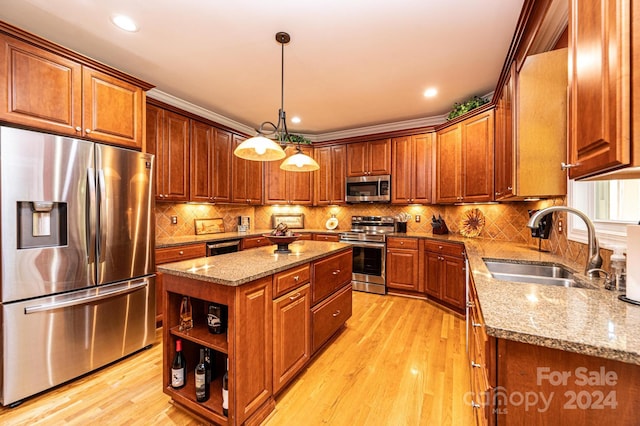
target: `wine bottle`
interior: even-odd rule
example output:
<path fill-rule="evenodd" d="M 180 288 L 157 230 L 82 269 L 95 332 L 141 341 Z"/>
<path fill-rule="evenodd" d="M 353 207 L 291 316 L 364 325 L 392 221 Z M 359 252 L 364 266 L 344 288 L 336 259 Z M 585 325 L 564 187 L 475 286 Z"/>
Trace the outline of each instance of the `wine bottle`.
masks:
<path fill-rule="evenodd" d="M 209 348 L 205 348 L 205 356 L 204 360 L 206 371 L 206 383 L 210 385 L 212 377 L 211 358 L 211 349 Z"/>
<path fill-rule="evenodd" d="M 213 334 L 220 334 L 224 332 L 222 328 L 222 311 L 221 306 L 213 303 L 208 306 L 207 324 L 209 332 Z"/>
<path fill-rule="evenodd" d="M 193 322 L 192 309 L 190 298 L 188 296 L 184 296 L 181 303 L 180 312 L 180 320 L 179 331 L 186 331 L 190 330 L 193 326 Z"/>
<path fill-rule="evenodd" d="M 222 394 L 223 400 L 222 404 L 223 410 L 223 414 L 228 417 L 228 377 L 229 361 L 227 357 L 226 365 L 227 364 L 225 373 L 222 380 Z"/>
<path fill-rule="evenodd" d="M 208 400 L 210 395 L 210 388 L 207 382 L 206 377 L 206 371 L 204 350 L 202 347 L 200 350 L 200 360 L 196 367 L 195 372 L 195 388 L 196 398 L 198 402 L 204 402 Z"/>
<path fill-rule="evenodd" d="M 176 342 L 176 352 L 175 352 L 171 368 L 171 386 L 175 389 L 179 389 L 185 386 L 186 380 L 186 361 L 184 356 L 182 352 L 182 342 L 178 339 Z"/>

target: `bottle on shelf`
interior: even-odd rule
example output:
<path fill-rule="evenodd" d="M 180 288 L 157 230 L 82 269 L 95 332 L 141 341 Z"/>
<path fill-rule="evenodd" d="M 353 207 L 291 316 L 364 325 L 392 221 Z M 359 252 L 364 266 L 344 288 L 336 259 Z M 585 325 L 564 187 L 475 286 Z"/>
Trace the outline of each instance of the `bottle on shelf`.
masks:
<path fill-rule="evenodd" d="M 196 367 L 195 372 L 195 386 L 196 400 L 199 402 L 204 402 L 208 400 L 210 395 L 210 388 L 209 384 L 206 379 L 205 351 L 202 347 L 200 350 L 200 358 L 199 362 Z"/>
<path fill-rule="evenodd" d="M 208 325 L 208 329 L 210 333 L 215 334 L 223 334 L 226 330 L 226 313 L 227 311 L 226 306 L 214 303 L 210 303 L 208 307 L 207 321 Z"/>
<path fill-rule="evenodd" d="M 188 296 L 184 296 L 181 303 L 180 312 L 180 320 L 179 331 L 187 331 L 193 328 L 193 324 L 192 307 L 190 299 Z"/>
<path fill-rule="evenodd" d="M 206 348 L 204 349 L 205 353 L 205 357 L 204 360 L 206 371 L 206 383 L 210 385 L 212 377 L 211 356 L 211 350 L 210 348 Z"/>
<path fill-rule="evenodd" d="M 223 410 L 223 414 L 228 417 L 228 407 L 229 403 L 228 398 L 228 377 L 229 361 L 227 356 L 226 365 L 226 370 L 222 380 L 222 396 L 223 400 L 222 404 Z"/>
<path fill-rule="evenodd" d="M 176 342 L 176 349 L 173 360 L 171 368 L 171 387 L 175 389 L 179 389 L 185 386 L 186 380 L 186 361 L 184 356 L 182 352 L 182 342 L 179 338 Z"/>

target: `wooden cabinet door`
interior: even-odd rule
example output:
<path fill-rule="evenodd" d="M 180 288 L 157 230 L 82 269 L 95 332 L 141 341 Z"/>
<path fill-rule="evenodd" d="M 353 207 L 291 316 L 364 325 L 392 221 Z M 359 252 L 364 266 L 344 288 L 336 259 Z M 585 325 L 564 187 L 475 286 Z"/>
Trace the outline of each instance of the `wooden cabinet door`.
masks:
<path fill-rule="evenodd" d="M 336 145 L 331 147 L 332 165 L 332 176 L 330 184 L 332 189 L 331 194 L 331 204 L 346 204 L 346 178 L 347 174 L 346 167 L 346 145 Z"/>
<path fill-rule="evenodd" d="M 462 134 L 460 125 L 456 125 L 437 133 L 436 154 L 436 203 L 454 203 L 460 201 L 460 180 L 461 176 L 460 159 L 461 142 Z"/>
<path fill-rule="evenodd" d="M 52 132 L 75 136 L 82 136 L 82 68 L 80 64 L 18 40 L 6 35 L 0 34 L 0 120 L 23 125 L 36 127 Z"/>
<path fill-rule="evenodd" d="M 296 375 L 304 366 L 310 358 L 311 350 L 311 320 L 310 283 L 292 291 L 273 301 L 273 392 L 276 393 Z"/>
<path fill-rule="evenodd" d="M 417 250 L 410 250 L 393 248 L 387 250 L 386 266 L 387 276 L 387 287 L 394 289 L 413 291 L 420 291 L 418 275 L 419 263 L 419 256 Z"/>
<path fill-rule="evenodd" d="M 262 198 L 263 178 L 262 173 L 263 167 L 262 162 L 256 161 L 245 160 L 233 155 L 232 162 L 232 202 L 246 204 L 262 204 Z M 247 138 L 234 134 L 233 137 L 233 150 Z"/>
<path fill-rule="evenodd" d="M 391 172 L 391 139 L 384 139 L 382 140 L 368 142 L 368 175 L 389 175 Z"/>
<path fill-rule="evenodd" d="M 158 160 L 158 172 L 162 174 L 162 188 L 158 188 L 160 199 L 168 201 L 188 201 L 189 195 L 189 119 L 181 115 L 165 110 L 164 113 L 162 153 Z"/>
<path fill-rule="evenodd" d="M 514 138 L 513 129 L 515 105 L 514 100 L 515 92 L 514 88 L 515 80 L 515 63 L 512 64 L 510 73 L 504 85 L 495 109 L 495 189 L 494 193 L 496 200 L 507 198 L 513 195 L 514 182 L 513 169 L 514 162 L 513 153 L 513 148 Z"/>
<path fill-rule="evenodd" d="M 235 329 L 235 345 L 234 349 L 235 361 L 235 377 L 236 423 L 240 424 L 272 397 L 273 389 L 273 324 L 272 277 L 268 276 L 237 288 L 236 296 Z"/>
<path fill-rule="evenodd" d="M 313 202 L 313 179 L 314 173 L 310 172 L 285 172 L 285 178 L 287 182 L 288 197 L 289 203 L 301 205 L 311 205 Z M 311 157 L 313 156 L 312 147 L 301 147 L 301 151 L 306 155 Z"/>
<path fill-rule="evenodd" d="M 494 193 L 494 131 L 493 110 L 490 110 L 462 122 L 462 169 L 461 194 L 463 202 L 477 202 L 492 201 Z"/>
<path fill-rule="evenodd" d="M 441 297 L 440 271 L 441 265 L 440 258 L 441 256 L 432 252 L 425 252 L 425 267 L 426 271 L 425 276 L 425 292 L 429 295 L 438 299 Z"/>
<path fill-rule="evenodd" d="M 352 250 L 347 251 L 321 260 L 316 262 L 312 265 L 312 304 L 316 304 L 323 299 L 347 283 L 351 281 L 352 275 Z"/>
<path fill-rule="evenodd" d="M 569 162 L 575 166 L 569 170 L 569 177 L 573 179 L 620 167 L 630 163 L 630 107 L 629 54 L 631 50 L 629 42 L 629 33 L 631 14 L 631 6 L 629 0 L 612 1 L 605 0 L 593 1 L 570 0 L 569 5 L 569 72 L 570 90 L 569 113 Z M 633 64 L 634 72 L 638 64 Z"/>
<path fill-rule="evenodd" d="M 155 179 L 153 183 L 153 190 L 157 199 L 161 199 L 160 197 L 163 186 L 163 179 L 164 177 L 162 172 L 164 163 L 164 159 L 162 150 L 164 129 L 164 114 L 163 109 L 149 104 L 146 107 L 146 152 L 155 155 L 154 170 Z"/>
<path fill-rule="evenodd" d="M 207 202 L 212 201 L 212 155 L 214 132 L 214 127 L 191 119 L 190 156 L 190 165 L 191 169 L 190 178 L 190 201 L 203 202 Z"/>
<path fill-rule="evenodd" d="M 414 166 L 415 162 L 415 147 L 410 135 L 405 137 L 395 138 L 392 141 L 392 165 L 393 169 L 392 180 L 392 198 L 391 202 L 395 204 L 407 204 L 412 202 L 413 194 L 412 182 L 414 178 L 415 170 Z"/>
<path fill-rule="evenodd" d="M 83 102 L 83 127 L 85 135 L 95 140 L 141 150 L 143 141 L 143 133 L 145 93 L 141 88 L 85 66 L 82 72 L 83 88 L 82 92 Z"/>
<path fill-rule="evenodd" d="M 449 256 L 440 256 L 440 283 L 441 287 L 440 296 L 441 300 L 462 310 L 465 308 L 465 262 L 463 259 Z"/>
<path fill-rule="evenodd" d="M 209 172 L 213 173 L 212 182 L 212 198 L 214 202 L 231 202 L 232 160 L 232 136 L 230 132 L 218 129 L 214 129 L 214 137 L 212 155 L 212 170 Z"/>
<path fill-rule="evenodd" d="M 279 168 L 282 161 L 270 161 L 265 163 L 264 167 L 265 169 L 265 204 L 288 204 L 289 202 L 287 187 L 287 172 Z M 289 148 L 287 153 L 291 154 L 291 150 Z"/>
<path fill-rule="evenodd" d="M 433 160 L 433 133 L 417 135 L 412 136 L 412 140 L 414 147 L 414 170 L 412 182 L 412 203 L 425 204 L 430 204 L 432 200 L 433 189 L 432 184 Z"/>
<path fill-rule="evenodd" d="M 368 153 L 368 143 L 366 142 L 347 144 L 347 176 L 362 176 L 367 174 L 369 166 Z"/>
<path fill-rule="evenodd" d="M 314 149 L 314 157 L 320 168 L 315 172 L 315 205 L 327 205 L 331 204 L 332 198 L 332 189 L 333 185 L 332 178 L 333 174 L 332 165 L 333 161 L 332 156 L 332 147 L 323 147 Z"/>

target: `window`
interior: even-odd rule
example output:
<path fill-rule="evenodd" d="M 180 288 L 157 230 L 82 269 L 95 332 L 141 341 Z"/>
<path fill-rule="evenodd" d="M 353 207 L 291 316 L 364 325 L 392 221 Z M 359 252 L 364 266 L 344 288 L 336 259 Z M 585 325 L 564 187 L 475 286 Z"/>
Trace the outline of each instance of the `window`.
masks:
<path fill-rule="evenodd" d="M 601 246 L 609 248 L 615 245 L 626 245 L 626 225 L 631 224 L 637 224 L 640 219 L 640 178 L 630 180 L 618 180 L 585 182 L 569 181 L 567 204 L 584 212 L 594 223 L 599 241 Z M 575 241 L 586 243 L 587 239 L 586 225 L 574 215 L 568 215 L 567 220 L 568 238 Z"/>

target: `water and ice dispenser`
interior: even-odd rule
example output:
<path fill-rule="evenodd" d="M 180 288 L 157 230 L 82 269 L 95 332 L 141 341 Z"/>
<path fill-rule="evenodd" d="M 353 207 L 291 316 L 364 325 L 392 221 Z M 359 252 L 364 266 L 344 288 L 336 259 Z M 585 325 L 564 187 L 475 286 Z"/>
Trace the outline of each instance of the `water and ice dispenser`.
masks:
<path fill-rule="evenodd" d="M 63 246 L 67 245 L 67 203 L 47 201 L 18 201 L 17 206 L 18 211 L 17 218 L 17 225 L 18 235 L 17 249 Z"/>

